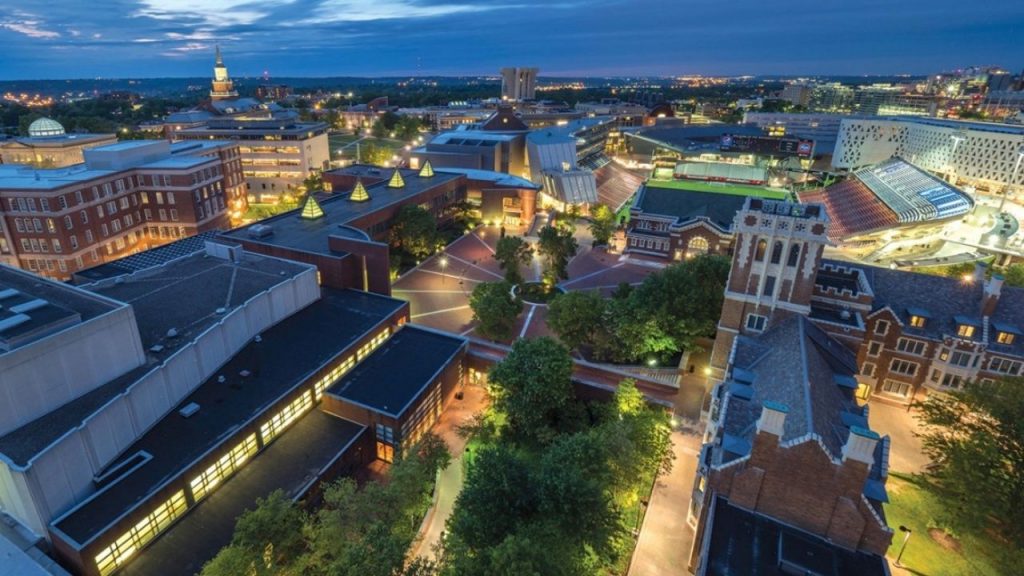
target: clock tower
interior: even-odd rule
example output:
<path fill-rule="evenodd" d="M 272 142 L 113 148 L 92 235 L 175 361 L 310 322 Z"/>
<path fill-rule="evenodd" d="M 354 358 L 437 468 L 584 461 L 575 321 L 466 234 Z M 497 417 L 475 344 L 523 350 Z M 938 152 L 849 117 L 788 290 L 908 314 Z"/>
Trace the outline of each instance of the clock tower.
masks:
<path fill-rule="evenodd" d="M 229 78 L 227 69 L 223 62 L 219 46 L 216 47 L 216 56 L 214 70 L 214 77 L 212 83 L 212 88 L 210 93 L 211 99 L 215 101 L 219 100 L 234 99 L 238 97 L 238 93 L 233 89 L 233 81 Z"/>

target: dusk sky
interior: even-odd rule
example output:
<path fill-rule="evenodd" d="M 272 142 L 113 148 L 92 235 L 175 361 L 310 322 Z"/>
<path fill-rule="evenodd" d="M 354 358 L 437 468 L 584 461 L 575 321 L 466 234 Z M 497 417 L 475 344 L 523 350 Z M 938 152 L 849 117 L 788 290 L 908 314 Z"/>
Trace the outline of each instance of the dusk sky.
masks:
<path fill-rule="evenodd" d="M 759 0 L 709 1 L 695 0 L 6 0 L 0 7 L 0 79 L 190 76 L 209 76 L 215 43 L 220 43 L 233 76 L 256 75 L 267 69 L 272 76 L 494 75 L 501 66 L 539 66 L 543 75 L 806 74 L 926 73 L 976 64 L 1002 65 L 1016 71 L 1024 67 L 1024 3 L 1020 0 L 988 0 L 976 3 L 950 0 L 788 0 L 770 3 Z"/>

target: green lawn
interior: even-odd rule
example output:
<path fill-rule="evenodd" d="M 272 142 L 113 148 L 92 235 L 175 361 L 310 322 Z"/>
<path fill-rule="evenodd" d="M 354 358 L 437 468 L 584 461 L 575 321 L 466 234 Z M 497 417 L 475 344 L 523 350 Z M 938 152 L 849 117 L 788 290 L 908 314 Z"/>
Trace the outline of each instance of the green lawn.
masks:
<path fill-rule="evenodd" d="M 652 179 L 647 182 L 647 186 L 661 188 L 716 193 L 730 195 L 750 196 L 769 199 L 782 200 L 787 199 L 789 195 L 788 191 L 755 186 L 686 180 L 656 180 Z"/>
<path fill-rule="evenodd" d="M 925 485 L 919 484 L 914 478 L 901 475 L 891 475 L 887 483 L 890 502 L 884 506 L 887 522 L 896 531 L 889 552 L 890 558 L 894 561 L 902 545 L 903 533 L 898 530 L 900 524 L 909 528 L 913 531 L 902 559 L 902 565 L 912 573 L 924 576 L 1008 576 L 1014 573 L 1019 574 L 1020 562 L 1024 560 L 1024 552 L 1010 550 L 1009 546 L 995 541 L 990 535 L 982 533 L 955 533 L 961 549 L 956 550 L 942 546 L 929 535 L 929 527 L 936 526 L 936 518 L 940 516 L 943 504 L 942 498 Z M 1011 556 L 1016 554 L 1016 564 Z"/>

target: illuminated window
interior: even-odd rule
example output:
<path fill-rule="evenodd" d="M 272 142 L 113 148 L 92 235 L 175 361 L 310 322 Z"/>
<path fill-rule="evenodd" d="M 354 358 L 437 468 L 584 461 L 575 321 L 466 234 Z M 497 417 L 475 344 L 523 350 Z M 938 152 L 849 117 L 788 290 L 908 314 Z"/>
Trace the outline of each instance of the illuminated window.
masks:
<path fill-rule="evenodd" d="M 360 361 L 370 354 L 374 350 L 386 341 L 389 335 L 389 331 L 387 328 L 374 337 L 368 342 L 359 348 L 357 352 L 357 360 Z"/>
<path fill-rule="evenodd" d="M 255 434 L 251 434 L 239 444 L 191 481 L 190 485 L 194 500 L 198 501 L 213 490 L 220 482 L 228 477 L 239 468 L 252 456 L 257 452 L 258 448 Z"/>
<path fill-rule="evenodd" d="M 331 370 L 323 377 L 314 384 L 314 394 L 317 402 L 322 398 L 324 392 L 328 386 L 350 370 L 355 364 L 355 357 L 351 355 Z"/>
<path fill-rule="evenodd" d="M 758 241 L 756 248 L 755 255 L 755 260 L 759 262 L 764 260 L 766 249 L 767 251 L 767 242 L 763 239 Z"/>
<path fill-rule="evenodd" d="M 918 328 L 924 327 L 925 323 L 925 318 L 922 316 L 910 316 L 910 326 Z"/>
<path fill-rule="evenodd" d="M 1015 340 L 1015 336 L 1013 333 L 1005 332 L 999 332 L 997 335 L 997 342 L 1001 344 L 1013 344 Z"/>
<path fill-rule="evenodd" d="M 170 524 L 184 513 L 187 507 L 184 490 L 174 494 L 169 500 L 157 506 L 155 510 L 118 538 L 109 546 L 101 551 L 95 558 L 97 569 L 102 576 L 106 576 L 125 564 L 134 554 L 154 538 Z"/>
<path fill-rule="evenodd" d="M 278 435 L 299 417 L 313 406 L 313 400 L 310 393 L 304 393 L 261 426 L 260 431 L 261 436 L 265 445 Z"/>
<path fill-rule="evenodd" d="M 968 338 L 972 338 L 975 332 L 975 327 L 970 325 L 964 324 L 958 325 L 957 335 L 961 337 Z"/>

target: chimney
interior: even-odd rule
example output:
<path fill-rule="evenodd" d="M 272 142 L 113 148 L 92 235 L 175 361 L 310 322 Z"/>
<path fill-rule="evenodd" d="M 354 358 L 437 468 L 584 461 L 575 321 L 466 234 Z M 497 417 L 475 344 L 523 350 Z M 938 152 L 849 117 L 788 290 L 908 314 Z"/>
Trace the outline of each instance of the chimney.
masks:
<path fill-rule="evenodd" d="M 771 401 L 764 401 L 762 408 L 762 412 L 757 424 L 757 433 L 765 432 L 776 436 L 780 439 L 783 435 L 785 418 L 789 408 L 783 404 Z"/>
<path fill-rule="evenodd" d="M 850 428 L 850 433 L 842 452 L 842 458 L 844 462 L 851 459 L 865 464 L 870 467 L 874 462 L 874 450 L 880 438 L 876 432 L 858 426 L 854 426 Z"/>
<path fill-rule="evenodd" d="M 982 297 L 981 312 L 981 316 L 993 316 L 998 303 L 1004 278 L 1001 274 L 993 274 L 989 280 L 984 284 Z"/>
<path fill-rule="evenodd" d="M 981 286 L 985 281 L 985 273 L 988 265 L 984 262 L 978 261 L 975 264 L 973 279 L 975 285 Z"/>

